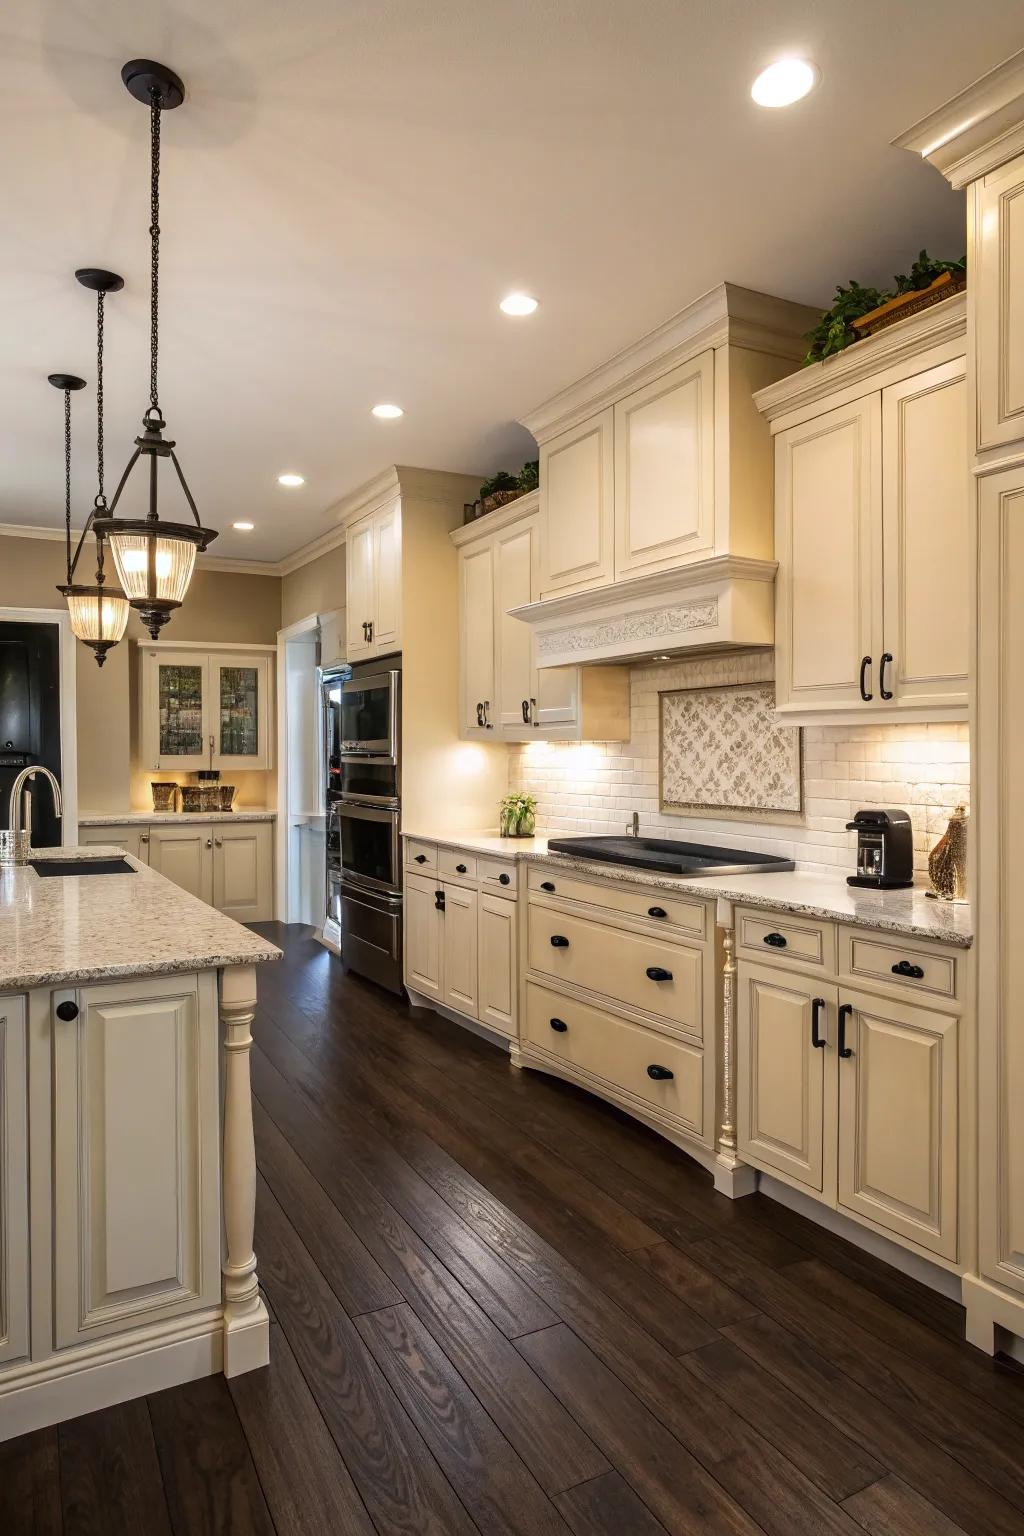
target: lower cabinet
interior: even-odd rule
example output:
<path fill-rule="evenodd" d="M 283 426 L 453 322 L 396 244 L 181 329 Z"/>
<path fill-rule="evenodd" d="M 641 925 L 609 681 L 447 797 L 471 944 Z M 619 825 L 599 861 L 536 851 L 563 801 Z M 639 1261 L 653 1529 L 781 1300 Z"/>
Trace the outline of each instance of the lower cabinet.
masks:
<path fill-rule="evenodd" d="M 516 1030 L 517 903 L 509 899 L 481 892 L 479 896 L 478 921 L 478 988 L 479 1020 L 493 1029 L 512 1036 Z"/>
<path fill-rule="evenodd" d="M 153 826 L 150 836 L 150 866 L 192 895 L 209 902 L 212 897 L 212 860 L 213 838 L 210 824 L 196 824 Z"/>
<path fill-rule="evenodd" d="M 517 1031 L 517 954 L 518 908 L 513 884 L 505 896 L 471 885 L 436 878 L 406 870 L 404 894 L 404 973 L 407 986 L 420 997 L 437 1001 L 449 1009 L 479 1021 L 498 1033 L 513 1037 Z"/>
<path fill-rule="evenodd" d="M 219 1086 L 216 1007 L 200 1008 L 199 977 L 154 977 L 53 993 L 53 1269 L 54 1347 L 61 1348 L 139 1326 L 200 1305 L 215 1305 L 220 1297 L 219 1152 L 206 1129 L 217 1123 Z M 59 1004 L 78 1006 L 75 1018 L 63 1019 L 55 1010 Z"/>
<path fill-rule="evenodd" d="M 478 1010 L 478 977 L 477 972 L 478 950 L 478 894 L 475 890 L 446 883 L 443 888 L 444 901 L 441 912 L 443 940 L 443 1000 L 446 1006 L 475 1018 Z"/>
<path fill-rule="evenodd" d="M 26 1022 L 24 997 L 0 997 L 0 1365 L 26 1357 L 29 1345 L 29 1267 L 27 1195 L 28 1188 Z"/>
<path fill-rule="evenodd" d="M 263 921 L 273 918 L 273 824 L 269 822 L 192 822 L 185 820 L 147 825 L 130 823 L 81 828 L 78 841 L 85 846 L 108 844 L 122 848 L 193 895 L 241 922 Z"/>
<path fill-rule="evenodd" d="M 128 854 L 143 863 L 149 862 L 150 828 L 146 825 L 123 823 L 124 824 L 81 827 L 76 840 L 80 846 L 107 845 L 124 849 Z"/>

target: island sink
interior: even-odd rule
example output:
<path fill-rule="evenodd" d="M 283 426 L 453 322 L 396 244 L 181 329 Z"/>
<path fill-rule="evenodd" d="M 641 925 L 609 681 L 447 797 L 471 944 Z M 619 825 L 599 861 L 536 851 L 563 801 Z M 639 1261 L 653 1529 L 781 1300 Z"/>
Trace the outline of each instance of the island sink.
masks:
<path fill-rule="evenodd" d="M 48 859 L 28 860 L 29 864 L 41 878 L 51 877 L 136 874 L 135 870 L 124 857 L 105 859 Z"/>

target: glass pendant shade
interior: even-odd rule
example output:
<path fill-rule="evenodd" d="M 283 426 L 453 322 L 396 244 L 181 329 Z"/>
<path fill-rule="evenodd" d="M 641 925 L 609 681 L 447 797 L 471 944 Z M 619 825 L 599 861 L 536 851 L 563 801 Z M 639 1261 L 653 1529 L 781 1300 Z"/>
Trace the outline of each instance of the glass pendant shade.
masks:
<path fill-rule="evenodd" d="M 195 530 L 177 525 L 155 521 L 121 527 L 114 521 L 107 536 L 120 582 L 128 602 L 139 611 L 142 620 L 154 639 L 173 611 L 183 602 L 193 574 L 199 541 L 193 537 Z"/>
<path fill-rule="evenodd" d="M 124 636 L 129 614 L 129 603 L 121 593 L 110 591 L 103 587 L 72 587 L 65 591 L 72 630 L 76 638 L 90 645 L 95 651 L 98 664 L 103 665 L 107 649 L 118 643 Z"/>

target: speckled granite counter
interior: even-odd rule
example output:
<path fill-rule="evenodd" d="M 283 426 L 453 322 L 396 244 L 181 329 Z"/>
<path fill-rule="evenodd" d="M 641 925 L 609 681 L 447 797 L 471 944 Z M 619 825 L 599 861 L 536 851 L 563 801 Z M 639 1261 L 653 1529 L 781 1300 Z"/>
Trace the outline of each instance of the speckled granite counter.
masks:
<path fill-rule="evenodd" d="M 19 991 L 56 984 L 74 985 L 105 978 L 198 971 L 234 965 L 249 965 L 279 958 L 280 950 L 152 870 L 129 857 L 135 874 L 41 877 L 29 866 L 0 869 L 0 991 Z M 93 859 L 117 856 L 116 848 L 94 845 L 90 847 L 34 850 L 34 857 Z"/>
<path fill-rule="evenodd" d="M 229 812 L 174 812 L 132 811 L 120 813 L 82 813 L 77 818 L 79 826 L 91 827 L 180 823 L 243 822 L 275 821 L 277 812 L 273 810 L 250 808 L 242 808 Z"/>
<path fill-rule="evenodd" d="M 972 913 L 968 904 L 953 904 L 930 899 L 922 887 L 899 891 L 877 892 L 849 886 L 843 873 L 832 875 L 801 871 L 713 877 L 674 876 L 616 864 L 580 859 L 562 853 L 549 853 L 547 836 L 539 835 L 531 839 L 502 838 L 495 833 L 438 833 L 429 831 L 402 834 L 445 846 L 539 863 L 632 884 L 668 890 L 686 889 L 688 893 L 893 932 L 900 935 L 940 941 L 966 949 L 973 943 Z M 551 837 L 568 835 L 551 831 Z"/>

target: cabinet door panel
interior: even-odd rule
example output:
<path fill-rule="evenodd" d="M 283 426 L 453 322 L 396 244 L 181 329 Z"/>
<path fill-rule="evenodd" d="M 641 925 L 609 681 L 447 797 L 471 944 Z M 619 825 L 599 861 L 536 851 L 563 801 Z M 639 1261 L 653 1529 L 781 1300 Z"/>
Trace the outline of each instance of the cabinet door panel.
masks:
<path fill-rule="evenodd" d="M 537 673 L 534 663 L 534 641 L 532 628 L 508 614 L 510 609 L 530 602 L 536 588 L 537 575 L 539 518 L 529 518 L 524 522 L 494 535 L 494 591 L 497 667 L 495 722 L 500 731 L 521 737 L 531 727 L 537 692 Z"/>
<path fill-rule="evenodd" d="M 54 1018 L 54 1269 L 55 1343 L 60 1348 L 197 1306 L 215 1304 L 220 1294 L 220 1250 L 217 1145 L 200 1129 L 216 1122 L 218 1088 L 216 1014 L 211 988 L 209 1011 L 201 1019 L 196 978 L 143 978 L 80 990 L 78 1019 L 67 1022 Z"/>
<path fill-rule="evenodd" d="M 487 729 L 485 721 L 488 704 L 493 725 L 496 692 L 493 545 L 488 542 L 481 545 L 472 545 L 459 551 L 462 703 L 461 728 L 464 734 L 483 737 Z"/>
<path fill-rule="evenodd" d="M 615 435 L 615 579 L 679 565 L 714 547 L 714 354 L 710 350 L 625 398 L 614 407 Z"/>
<path fill-rule="evenodd" d="M 976 306 L 977 406 L 977 446 L 984 449 L 1024 439 L 1024 156 L 1020 156 L 987 176 L 975 188 L 974 246 L 970 266 Z"/>
<path fill-rule="evenodd" d="M 25 1003 L 22 997 L 1 997 L 0 1002 L 0 1190 L 0 1365 L 25 1357 L 29 1349 L 29 1258 L 27 1221 L 28 1175 L 26 1098 L 27 1084 Z"/>
<path fill-rule="evenodd" d="M 820 998 L 819 1035 L 824 1039 L 835 1019 L 836 988 L 807 979 L 741 963 L 738 974 L 737 1043 L 737 1144 L 741 1156 L 750 1158 L 758 1165 L 779 1171 L 834 1203 L 826 1183 L 824 1117 L 831 1053 L 827 1047 L 817 1049 L 812 1042 L 813 999 Z"/>
<path fill-rule="evenodd" d="M 508 1035 L 516 1034 L 517 906 L 515 900 L 483 893 L 479 899 L 479 1019 L 485 1024 Z"/>
<path fill-rule="evenodd" d="M 213 715 L 212 732 L 214 742 L 211 765 L 222 772 L 229 783 L 232 772 L 270 769 L 272 765 L 270 694 L 273 687 L 270 656 L 240 652 L 235 654 L 212 654 L 209 659 L 210 676 L 209 685 Z"/>
<path fill-rule="evenodd" d="M 246 823 L 235 826 L 214 824 L 213 877 L 213 906 L 240 922 L 268 921 L 273 917 L 272 896 L 272 837 L 269 823 Z"/>
<path fill-rule="evenodd" d="M 436 904 L 436 895 L 440 888 L 434 880 L 407 873 L 405 877 L 403 918 L 404 922 L 405 980 L 412 990 L 426 997 L 441 999 L 443 987 L 442 926 L 444 919 Z"/>
<path fill-rule="evenodd" d="M 374 645 L 368 637 L 368 626 L 374 618 L 375 590 L 375 538 L 372 514 L 349 527 L 346 545 L 346 598 L 347 660 L 351 661 L 372 656 L 375 652 Z"/>
<path fill-rule="evenodd" d="M 207 902 L 212 902 L 212 824 L 199 824 L 178 826 L 153 825 L 150 830 L 150 866 L 191 894 Z"/>
<path fill-rule="evenodd" d="M 541 527 L 541 597 L 608 585 L 613 579 L 614 551 L 613 412 L 610 408 L 544 444 L 540 451 Z"/>
<path fill-rule="evenodd" d="M 841 1000 L 854 1006 L 846 1027 L 847 1044 L 854 1054 L 839 1062 L 839 1204 L 946 1258 L 957 1258 L 958 1082 L 958 1019 L 845 991 Z"/>
<path fill-rule="evenodd" d="M 182 773 L 207 768 L 210 763 L 210 736 L 213 730 L 207 658 L 202 652 L 145 647 L 142 652 L 141 684 L 142 700 L 142 767 L 151 772 Z"/>
<path fill-rule="evenodd" d="M 880 658 L 881 618 L 876 593 L 881 567 L 881 407 L 878 393 L 778 433 L 775 442 L 776 557 L 780 563 L 776 584 L 776 689 L 779 708 L 864 708 L 859 685 L 862 656 L 870 656 L 868 690 L 878 704 L 877 669 Z"/>
<path fill-rule="evenodd" d="M 883 598 L 884 649 L 893 655 L 888 684 L 896 694 L 893 704 L 967 708 L 967 685 L 972 554 L 969 535 L 965 364 L 959 361 L 942 364 L 882 391 L 884 587 Z"/>
<path fill-rule="evenodd" d="M 443 919 L 443 998 L 446 1006 L 475 1018 L 478 1010 L 478 896 L 476 891 L 447 883 L 444 887 L 445 907 Z"/>
<path fill-rule="evenodd" d="M 401 505 L 397 500 L 393 505 L 374 514 L 373 525 L 374 598 L 373 625 L 373 652 L 378 655 L 400 650 L 401 574 Z"/>
<path fill-rule="evenodd" d="M 108 845 L 121 848 L 141 862 L 149 862 L 149 827 L 145 825 L 126 823 L 116 825 L 112 824 L 79 828 L 78 843 L 82 846 Z"/>

